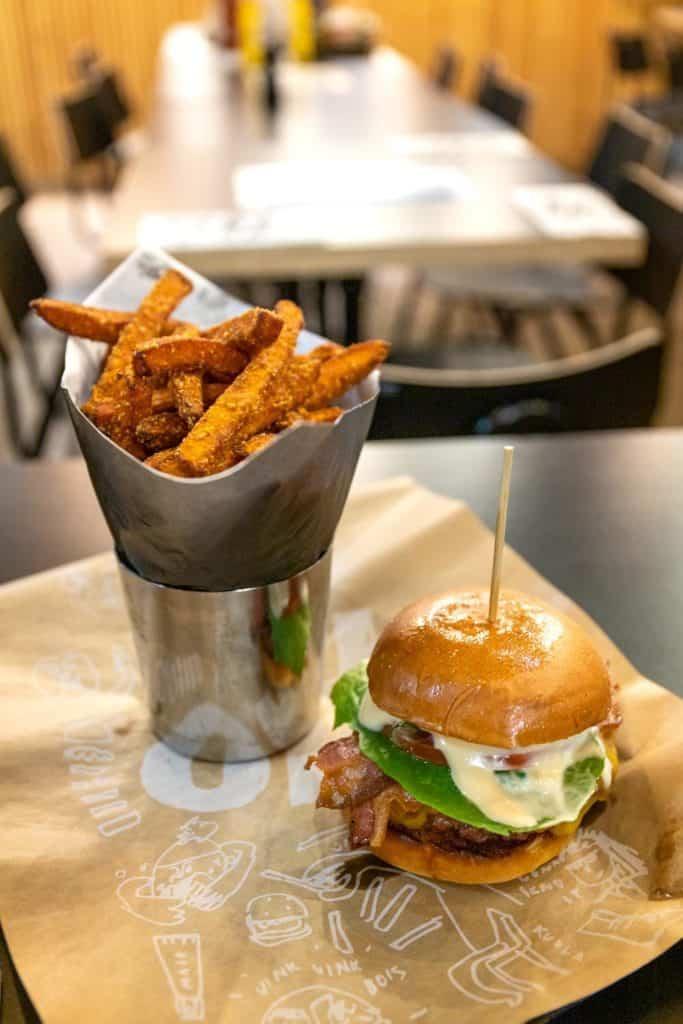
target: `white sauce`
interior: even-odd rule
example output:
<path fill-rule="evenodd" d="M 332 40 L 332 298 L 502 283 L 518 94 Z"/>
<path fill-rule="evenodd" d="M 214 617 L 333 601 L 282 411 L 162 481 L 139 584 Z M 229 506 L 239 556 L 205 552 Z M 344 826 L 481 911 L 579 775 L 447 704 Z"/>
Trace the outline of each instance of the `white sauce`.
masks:
<path fill-rule="evenodd" d="M 496 750 L 496 754 L 485 753 L 475 745 L 453 738 L 432 733 L 435 747 L 441 751 L 447 762 L 454 782 L 463 794 L 491 819 L 518 828 L 532 828 L 545 818 L 545 826 L 575 820 L 586 798 L 585 791 L 578 798 L 564 786 L 564 773 L 570 765 L 589 757 L 602 757 L 609 766 L 603 742 L 596 726 L 561 741 L 531 748 L 531 752 L 522 750 Z M 496 771 L 506 770 L 503 759 L 511 753 L 527 753 L 529 759 L 517 769 L 525 774 L 523 778 L 496 775 Z M 602 772 L 606 787 L 611 780 L 611 769 L 607 768 Z"/>
<path fill-rule="evenodd" d="M 585 792 L 578 799 L 564 787 L 564 773 L 569 766 L 588 757 L 604 757 L 602 781 L 606 789 L 611 785 L 612 771 L 598 727 L 592 727 L 583 732 L 558 742 L 511 750 L 478 745 L 432 732 L 433 744 L 443 755 L 448 765 L 454 782 L 458 789 L 492 820 L 517 828 L 534 828 L 543 818 L 546 827 L 563 822 L 574 822 L 585 800 Z M 381 731 L 385 726 L 398 724 L 403 721 L 378 708 L 367 689 L 360 705 L 358 717 L 360 724 L 371 731 Z M 524 777 L 496 775 L 496 771 L 511 771 L 505 760 L 512 754 L 525 754 L 528 759 L 518 770 L 524 773 Z"/>
<path fill-rule="evenodd" d="M 370 694 L 369 688 L 367 688 L 359 706 L 358 717 L 360 724 L 371 731 L 381 731 L 385 726 L 399 724 L 402 720 L 391 715 L 384 711 L 375 704 Z"/>

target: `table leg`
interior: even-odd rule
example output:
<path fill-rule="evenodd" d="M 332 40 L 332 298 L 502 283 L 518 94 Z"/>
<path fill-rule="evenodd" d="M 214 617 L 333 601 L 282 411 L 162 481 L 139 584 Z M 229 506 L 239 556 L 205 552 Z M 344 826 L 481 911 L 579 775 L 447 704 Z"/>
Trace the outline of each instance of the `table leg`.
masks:
<path fill-rule="evenodd" d="M 345 300 L 345 335 L 344 339 L 345 345 L 359 340 L 360 332 L 360 315 L 361 295 L 364 282 L 364 278 L 348 278 L 341 281 Z"/>

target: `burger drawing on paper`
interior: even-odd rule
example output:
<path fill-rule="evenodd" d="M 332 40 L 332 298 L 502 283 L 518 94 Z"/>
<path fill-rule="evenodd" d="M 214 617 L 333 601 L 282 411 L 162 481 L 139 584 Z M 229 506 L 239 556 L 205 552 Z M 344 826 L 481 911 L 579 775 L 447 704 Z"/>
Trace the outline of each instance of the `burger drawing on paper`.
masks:
<path fill-rule="evenodd" d="M 618 762 L 611 737 L 620 720 L 606 666 L 585 631 L 573 621 L 535 599 L 513 592 L 501 592 L 494 622 L 488 616 L 488 591 L 457 591 L 422 600 L 404 609 L 383 629 L 369 660 L 346 672 L 334 685 L 335 726 L 351 725 L 352 735 L 329 742 L 306 763 L 322 774 L 317 806 L 341 810 L 349 822 L 351 847 L 368 849 L 389 864 L 429 878 L 469 884 L 501 883 L 522 876 L 554 858 L 568 844 L 592 804 L 606 799 Z"/>

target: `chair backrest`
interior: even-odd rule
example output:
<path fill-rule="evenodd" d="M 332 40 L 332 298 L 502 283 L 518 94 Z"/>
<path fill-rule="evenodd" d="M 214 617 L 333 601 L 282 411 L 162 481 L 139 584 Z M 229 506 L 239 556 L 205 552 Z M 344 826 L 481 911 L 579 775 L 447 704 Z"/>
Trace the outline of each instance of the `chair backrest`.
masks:
<path fill-rule="evenodd" d="M 666 52 L 666 60 L 668 71 L 669 83 L 672 90 L 679 90 L 683 89 L 683 47 L 679 45 L 669 47 Z"/>
<path fill-rule="evenodd" d="M 492 91 L 497 80 L 499 72 L 499 66 L 498 61 L 494 58 L 490 57 L 482 61 L 479 66 L 479 73 L 475 99 L 477 104 L 483 108 L 488 109 L 488 105 L 491 101 Z"/>
<path fill-rule="evenodd" d="M 668 146 L 666 152 L 662 173 L 665 178 L 675 178 L 683 180 L 683 135 L 677 135 L 672 137 Z"/>
<path fill-rule="evenodd" d="M 449 46 L 439 46 L 436 51 L 431 76 L 433 84 L 439 89 L 446 91 L 452 90 L 456 84 L 460 69 L 460 60 L 455 49 Z"/>
<path fill-rule="evenodd" d="M 604 121 L 600 137 L 593 153 L 587 173 L 591 181 L 612 195 L 616 195 L 625 165 L 629 163 L 645 164 L 656 170 L 660 170 L 664 160 L 666 145 L 670 137 L 666 130 L 630 108 L 619 106 L 613 109 Z"/>
<path fill-rule="evenodd" d="M 523 433 L 601 429 L 645 426 L 651 421 L 658 395 L 662 360 L 662 349 L 659 332 L 653 328 L 646 328 L 624 339 L 581 354 L 550 362 L 503 370 L 438 371 L 388 364 L 383 368 L 381 391 L 371 431 L 371 438 L 452 436 L 482 433 Z"/>
<path fill-rule="evenodd" d="M 74 95 L 61 100 L 59 105 L 67 126 L 74 156 L 77 161 L 86 160 L 104 154 L 114 141 L 112 129 L 103 112 L 98 89 L 89 87 Z"/>
<path fill-rule="evenodd" d="M 626 167 L 616 199 L 622 207 L 643 223 L 648 233 L 648 245 L 646 258 L 640 266 L 621 269 L 617 273 L 631 296 L 639 298 L 665 318 L 670 312 L 680 278 L 683 261 L 683 199 L 680 190 L 646 168 L 633 165 Z"/>
<path fill-rule="evenodd" d="M 0 192 L 0 292 L 14 329 L 20 334 L 23 320 L 28 311 L 31 300 L 44 294 L 48 286 L 46 277 L 22 229 L 17 216 L 18 210 L 16 204 L 9 203 L 3 206 Z"/>
<path fill-rule="evenodd" d="M 530 105 L 530 97 L 527 91 L 505 80 L 498 71 L 495 62 L 490 61 L 483 64 L 481 69 L 477 98 L 477 102 L 479 106 L 505 121 L 513 127 L 522 130 L 527 118 Z"/>
<path fill-rule="evenodd" d="M 646 40 L 642 34 L 619 32 L 610 33 L 610 49 L 614 68 L 621 74 L 641 74 L 650 68 L 650 62 Z"/>
<path fill-rule="evenodd" d="M 130 117 L 131 111 L 130 106 L 123 91 L 117 74 L 111 69 L 102 73 L 95 88 L 100 109 L 105 120 L 113 134 Z"/>
<path fill-rule="evenodd" d="M 16 199 L 16 204 L 20 205 L 24 203 L 28 197 L 26 188 L 18 174 L 6 140 L 0 135 L 0 189 L 9 187 L 13 189 Z"/>

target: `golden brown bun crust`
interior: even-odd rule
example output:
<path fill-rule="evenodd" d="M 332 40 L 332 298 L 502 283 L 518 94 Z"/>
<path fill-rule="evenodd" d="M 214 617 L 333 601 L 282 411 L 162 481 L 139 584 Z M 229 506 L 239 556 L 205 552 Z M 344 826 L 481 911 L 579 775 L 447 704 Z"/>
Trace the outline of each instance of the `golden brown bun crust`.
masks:
<path fill-rule="evenodd" d="M 569 844 L 574 835 L 555 836 L 550 833 L 541 833 L 528 843 L 514 849 L 502 856 L 484 858 L 456 852 L 446 852 L 431 844 L 417 842 L 389 828 L 382 846 L 372 848 L 372 853 L 389 864 L 415 874 L 436 880 L 465 884 L 494 884 L 513 880 L 531 872 L 556 856 Z"/>
<path fill-rule="evenodd" d="M 455 591 L 422 600 L 403 610 L 387 625 L 378 640 L 368 664 L 369 690 L 376 704 L 389 713 L 428 730 L 474 743 L 502 748 L 512 748 L 558 741 L 603 721 L 609 714 L 611 699 L 609 672 L 585 631 L 579 625 L 534 598 L 515 592 L 501 592 L 497 622 L 490 624 L 487 619 L 488 591 Z"/>

